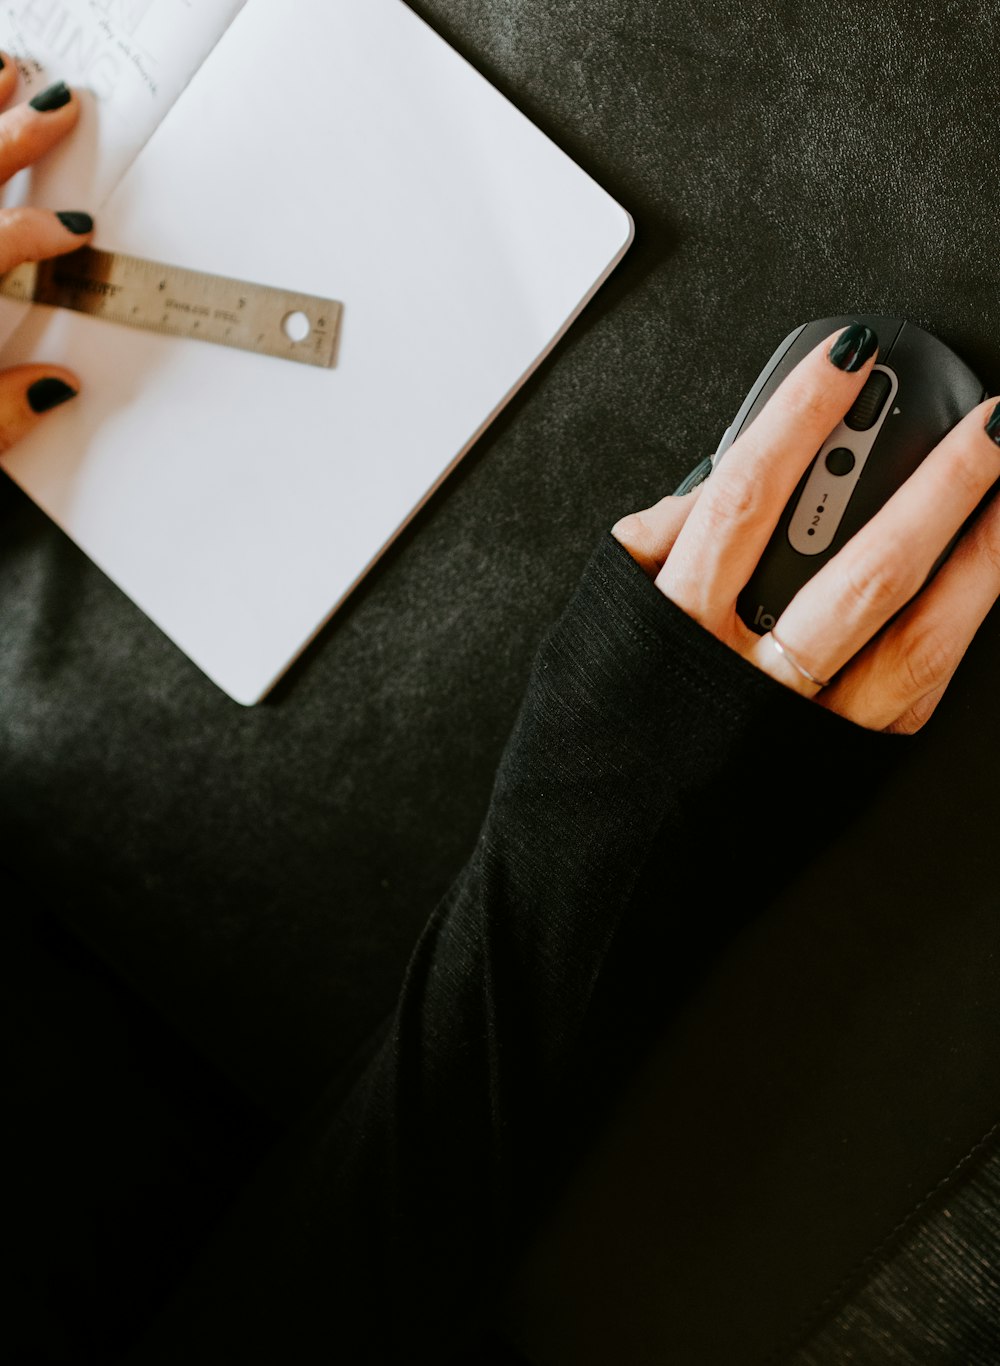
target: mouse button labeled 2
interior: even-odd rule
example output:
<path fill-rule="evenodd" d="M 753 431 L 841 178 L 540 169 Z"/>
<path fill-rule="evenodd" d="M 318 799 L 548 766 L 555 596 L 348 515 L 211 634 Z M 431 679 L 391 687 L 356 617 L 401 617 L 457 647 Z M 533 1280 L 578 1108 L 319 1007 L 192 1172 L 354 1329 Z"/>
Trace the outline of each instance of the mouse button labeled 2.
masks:
<path fill-rule="evenodd" d="M 877 420 L 892 389 L 892 383 L 888 375 L 882 370 L 872 370 L 872 372 L 851 408 L 844 419 L 846 426 L 855 431 L 865 431 L 872 427 Z"/>

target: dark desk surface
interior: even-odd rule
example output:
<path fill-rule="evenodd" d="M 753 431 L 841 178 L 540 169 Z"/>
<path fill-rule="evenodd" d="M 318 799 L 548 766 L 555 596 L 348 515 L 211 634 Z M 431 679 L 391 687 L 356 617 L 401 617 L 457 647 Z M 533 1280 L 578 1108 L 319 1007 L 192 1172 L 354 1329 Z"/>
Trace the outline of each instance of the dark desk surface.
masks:
<path fill-rule="evenodd" d="M 604 527 L 669 490 L 716 442 L 772 347 L 799 321 L 853 310 L 906 316 L 943 338 L 994 388 L 1000 387 L 995 20 L 983 5 L 732 0 L 590 0 L 577 4 L 423 0 L 413 6 L 634 214 L 636 244 L 581 319 L 267 702 L 248 712 L 222 695 L 12 487 L 0 489 L 0 807 L 7 865 L 51 900 L 69 929 L 241 1094 L 280 1123 L 348 1060 L 390 1005 L 416 933 L 471 847 L 534 649 Z M 671 1179 L 654 1197 L 641 1274 L 619 1304 L 670 1329 L 680 1362 L 755 1361 L 836 1275 L 994 1122 L 1000 1051 L 993 1007 L 996 955 L 998 622 L 988 622 L 941 711 L 896 784 L 821 863 L 786 890 L 708 977 L 664 1050 L 654 1094 L 683 1096 L 683 1127 L 646 1094 L 646 1137 L 629 1125 L 613 1142 L 656 1146 Z M 519 1310 L 546 1362 L 590 1361 L 581 1342 L 552 1348 L 540 1297 L 529 1285 Z M 578 1324 L 623 1320 L 589 1281 L 608 1260 L 598 1257 L 567 1282 L 595 1307 Z M 764 1243 L 783 1282 L 742 1275 Z M 756 875 L 781 854 L 779 830 Z M 541 1252 L 533 1286 L 553 1274 Z M 733 1018 L 755 1026 L 733 1039 Z M 711 1352 L 697 1328 L 713 1323 Z"/>

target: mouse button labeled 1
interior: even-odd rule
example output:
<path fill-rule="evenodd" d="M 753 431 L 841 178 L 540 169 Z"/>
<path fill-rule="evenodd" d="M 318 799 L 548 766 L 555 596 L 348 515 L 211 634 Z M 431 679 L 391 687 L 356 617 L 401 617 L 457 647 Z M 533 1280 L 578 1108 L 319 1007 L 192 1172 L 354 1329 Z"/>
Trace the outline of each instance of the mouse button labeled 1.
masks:
<path fill-rule="evenodd" d="M 855 431 L 865 431 L 872 427 L 878 418 L 892 389 L 892 381 L 884 370 L 874 369 L 844 419 L 845 425 Z"/>

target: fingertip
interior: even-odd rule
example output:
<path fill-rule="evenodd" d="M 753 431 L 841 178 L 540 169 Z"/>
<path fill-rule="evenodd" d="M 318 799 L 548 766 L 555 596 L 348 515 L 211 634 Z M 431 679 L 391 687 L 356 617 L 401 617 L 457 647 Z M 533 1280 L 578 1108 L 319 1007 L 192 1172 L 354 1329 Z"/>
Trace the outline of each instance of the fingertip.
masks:
<path fill-rule="evenodd" d="M 32 412 L 37 415 L 46 413 L 78 396 L 81 388 L 76 376 L 64 371 L 59 374 L 48 374 L 36 379 L 29 384 L 26 391 L 27 403 Z"/>
<path fill-rule="evenodd" d="M 63 109 L 74 103 L 74 92 L 64 81 L 59 80 L 40 91 L 28 101 L 30 108 L 39 113 L 49 113 Z"/>
<path fill-rule="evenodd" d="M 1000 403 L 994 395 L 980 406 L 985 418 L 983 425 L 987 435 L 995 444 L 1000 445 Z"/>
<path fill-rule="evenodd" d="M 854 373 L 862 369 L 866 363 L 873 360 L 877 353 L 879 345 L 877 333 L 865 324 L 855 321 L 843 328 L 833 336 L 827 351 L 827 358 L 839 370 L 850 373 Z"/>
<path fill-rule="evenodd" d="M 5 105 L 14 97 L 18 84 L 19 76 L 16 59 L 4 50 L 0 49 L 0 103 Z"/>
<path fill-rule="evenodd" d="M 94 221 L 91 215 L 85 211 L 73 210 L 55 211 L 55 215 L 63 226 L 76 237 L 88 236 L 94 232 Z"/>
<path fill-rule="evenodd" d="M 48 420 L 44 414 L 76 397 L 80 390 L 79 380 L 73 372 L 59 365 L 30 364 L 11 367 L 0 372 L 0 452 L 6 452 L 17 442 L 30 433 L 37 424 Z"/>
<path fill-rule="evenodd" d="M 982 434 L 994 447 L 1000 447 L 1000 396 L 994 394 L 982 400 L 962 416 L 960 420 L 946 435 L 940 444 L 968 441 L 979 442 Z"/>
<path fill-rule="evenodd" d="M 651 578 L 655 578 L 661 569 L 697 498 L 699 490 L 695 489 L 687 496 L 666 495 L 651 507 L 628 515 L 618 520 L 611 529 L 611 534 L 639 564 Z"/>

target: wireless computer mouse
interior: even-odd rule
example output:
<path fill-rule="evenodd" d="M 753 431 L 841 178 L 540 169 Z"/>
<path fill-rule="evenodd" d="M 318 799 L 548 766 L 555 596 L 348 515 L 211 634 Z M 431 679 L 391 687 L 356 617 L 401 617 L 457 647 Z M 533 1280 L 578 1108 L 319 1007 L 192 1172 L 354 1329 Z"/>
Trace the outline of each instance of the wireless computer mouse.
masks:
<path fill-rule="evenodd" d="M 901 318 L 856 315 L 816 320 L 799 326 L 782 341 L 753 385 L 720 442 L 711 462 L 713 468 L 795 365 L 826 336 L 855 321 L 874 329 L 880 343 L 876 364 L 852 408 L 825 441 L 794 492 L 736 608 L 746 624 L 761 634 L 771 628 L 798 589 L 878 510 L 947 433 L 966 413 L 987 397 L 986 388 L 968 366 L 944 343 L 914 324 Z M 694 472 L 681 488 L 700 482 Z"/>

